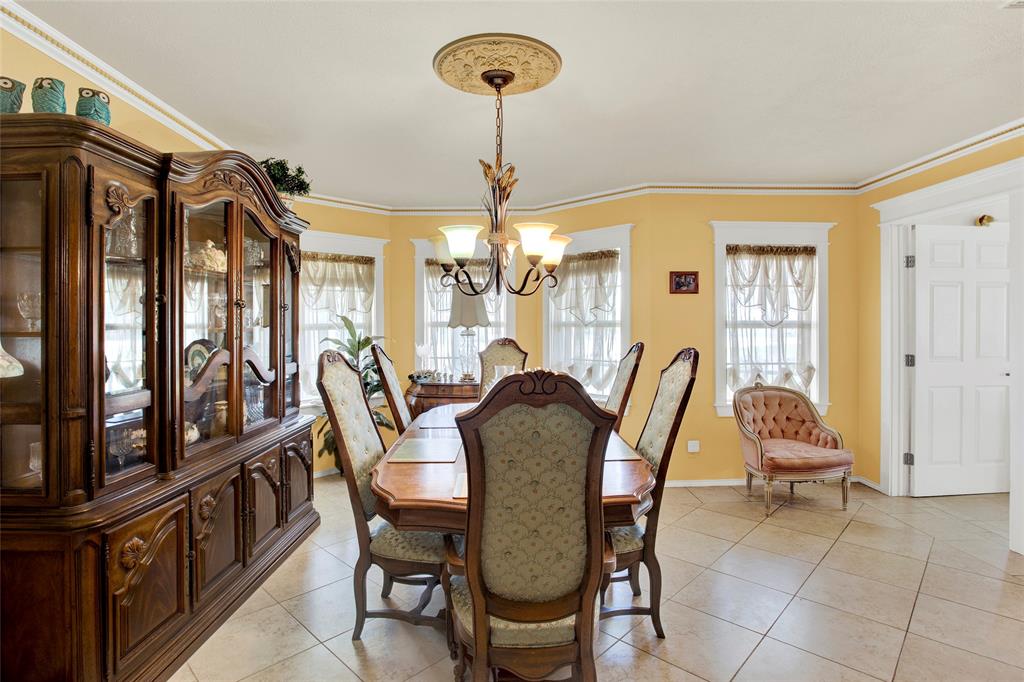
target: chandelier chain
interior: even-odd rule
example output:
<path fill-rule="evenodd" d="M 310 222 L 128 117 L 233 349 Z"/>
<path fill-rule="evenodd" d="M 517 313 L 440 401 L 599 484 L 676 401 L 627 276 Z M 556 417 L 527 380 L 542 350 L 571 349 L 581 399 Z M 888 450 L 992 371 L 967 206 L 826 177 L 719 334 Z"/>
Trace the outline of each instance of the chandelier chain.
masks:
<path fill-rule="evenodd" d="M 503 147 L 503 113 L 502 90 L 500 85 L 495 85 L 496 97 L 495 103 L 496 115 L 495 119 L 496 129 L 495 140 L 496 150 L 496 155 L 495 174 L 500 174 L 502 165 Z"/>

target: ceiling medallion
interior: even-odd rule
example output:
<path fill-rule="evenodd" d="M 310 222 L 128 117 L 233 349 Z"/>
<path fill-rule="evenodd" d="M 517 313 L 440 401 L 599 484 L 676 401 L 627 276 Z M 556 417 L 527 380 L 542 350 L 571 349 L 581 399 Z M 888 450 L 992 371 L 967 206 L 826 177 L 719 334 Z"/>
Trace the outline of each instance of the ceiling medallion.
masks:
<path fill-rule="evenodd" d="M 506 221 L 511 193 L 517 182 L 514 165 L 503 163 L 503 95 L 529 92 L 550 83 L 560 71 L 561 59 L 555 50 L 542 42 L 529 37 L 509 34 L 478 34 L 453 41 L 437 52 L 434 59 L 434 69 L 443 81 L 462 91 L 495 96 L 495 159 L 493 165 L 481 159 L 480 163 L 487 186 L 482 202 L 489 224 L 486 241 L 488 255 L 483 282 L 475 281 L 468 268 L 478 246 L 477 236 L 484 228 L 479 225 L 451 225 L 438 228 L 442 234 L 431 239 L 443 271 L 440 281 L 446 287 L 456 286 L 463 294 L 473 296 L 485 294 L 495 289 L 499 295 L 503 290 L 515 295 L 526 296 L 534 294 L 545 282 L 549 288 L 556 286 L 558 281 L 554 273 L 571 238 L 552 233 L 558 226 L 544 223 L 520 223 L 516 226 L 529 267 L 518 284 L 508 279 L 518 241 L 508 239 Z"/>
<path fill-rule="evenodd" d="M 494 88 L 481 78 L 481 74 L 490 71 L 506 71 L 515 74 L 515 79 L 502 89 L 505 95 L 519 94 L 532 91 L 547 85 L 559 74 L 562 64 L 560 55 L 546 43 L 527 36 L 501 33 L 488 33 L 468 36 L 452 41 L 440 49 L 434 56 L 433 67 L 440 79 L 455 88 L 468 93 L 490 96 L 494 95 Z"/>

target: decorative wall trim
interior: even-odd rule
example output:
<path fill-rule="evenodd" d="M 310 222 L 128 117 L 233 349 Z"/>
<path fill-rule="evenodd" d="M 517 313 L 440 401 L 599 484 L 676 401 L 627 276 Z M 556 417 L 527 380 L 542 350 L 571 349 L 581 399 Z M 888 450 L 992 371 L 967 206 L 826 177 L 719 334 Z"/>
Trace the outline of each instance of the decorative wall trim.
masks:
<path fill-rule="evenodd" d="M 133 107 L 150 116 L 205 150 L 230 149 L 228 144 L 114 68 L 32 13 L 10 0 L 0 0 L 0 27 L 87 79 L 108 93 L 125 101 Z"/>
<path fill-rule="evenodd" d="M 827 195 L 858 195 L 993 145 L 1024 135 L 1024 118 L 1020 118 L 858 182 L 825 184 L 803 183 L 730 183 L 686 182 L 649 182 L 582 195 L 511 210 L 512 214 L 523 215 L 544 213 L 650 194 Z M 11 0 L 0 0 L 0 27 L 153 118 L 204 149 L 231 149 L 230 145 L 75 42 L 70 38 Z M 430 207 L 397 207 L 320 194 L 313 194 L 296 201 L 376 214 L 409 216 L 482 215 L 480 206 Z"/>

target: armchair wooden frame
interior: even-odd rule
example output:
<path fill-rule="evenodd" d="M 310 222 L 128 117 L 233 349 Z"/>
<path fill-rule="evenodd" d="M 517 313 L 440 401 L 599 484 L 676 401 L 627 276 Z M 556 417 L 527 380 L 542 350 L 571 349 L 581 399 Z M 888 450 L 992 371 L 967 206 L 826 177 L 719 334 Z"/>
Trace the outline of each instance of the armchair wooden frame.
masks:
<path fill-rule="evenodd" d="M 572 665 L 574 679 L 596 680 L 593 644 L 595 604 L 603 576 L 613 562 L 613 551 L 604 534 L 602 492 L 604 454 L 615 420 L 612 414 L 596 405 L 579 382 L 568 375 L 541 370 L 504 377 L 474 409 L 456 418 L 464 446 L 468 479 L 468 524 L 465 539 L 465 560 L 458 556 L 450 535 L 446 540 L 448 555 L 442 579 L 448 599 L 451 575 L 464 575 L 472 597 L 473 611 L 473 634 L 455 617 L 451 618 L 456 646 L 455 680 L 461 680 L 467 658 L 471 659 L 473 681 L 480 682 L 490 679 L 491 668 L 501 668 L 527 680 L 543 679 L 562 666 Z M 594 427 L 588 449 L 585 490 L 586 552 L 584 573 L 577 589 L 548 602 L 531 602 L 510 600 L 490 592 L 484 580 L 481 553 L 486 493 L 484 453 L 480 430 L 490 419 L 511 405 L 520 404 L 539 407 L 557 403 L 573 405 Z M 531 648 L 498 647 L 490 643 L 490 619 L 492 615 L 503 619 L 522 622 L 546 622 L 575 615 L 575 641 L 569 644 Z"/>
<path fill-rule="evenodd" d="M 643 342 L 637 342 L 632 345 L 620 361 L 620 363 L 632 354 L 636 352 L 636 357 L 622 397 L 616 411 L 617 418 L 614 427 L 614 431 L 619 432 L 635 381 L 643 355 L 645 346 Z"/>
<path fill-rule="evenodd" d="M 506 337 L 502 337 L 493 340 L 481 351 L 478 354 L 480 362 L 480 375 L 479 379 L 480 391 L 479 395 L 482 397 L 489 381 L 485 376 L 487 367 L 486 362 L 486 356 L 493 347 L 498 346 L 513 346 L 522 356 L 519 366 L 521 372 L 525 367 L 528 354 L 514 339 Z"/>
<path fill-rule="evenodd" d="M 394 363 L 379 344 L 372 344 L 371 351 L 383 389 L 398 434 L 402 435 L 409 425 L 400 410 L 398 401 L 403 401 L 406 408 L 405 414 L 411 415 L 411 409 L 406 401 L 404 393 L 399 386 L 392 386 L 384 369 L 384 360 L 394 367 Z"/>
<path fill-rule="evenodd" d="M 665 638 L 660 616 L 662 581 L 661 569 L 656 554 L 656 542 L 660 507 L 672 453 L 692 392 L 696 377 L 700 354 L 695 348 L 689 347 L 679 351 L 661 372 L 659 379 L 659 387 L 666 371 L 678 361 L 690 362 L 690 375 L 671 426 L 659 464 L 655 479 L 655 486 L 651 493 L 653 504 L 647 513 L 642 548 L 629 552 L 616 554 L 615 573 L 627 570 L 627 575 L 614 577 L 608 575 L 602 585 L 601 596 L 602 605 L 600 619 L 630 615 L 649 615 L 658 638 Z M 605 593 L 611 582 L 629 581 L 634 596 L 641 596 L 639 567 L 641 563 L 647 567 L 650 579 L 650 593 L 647 606 L 635 606 L 620 608 L 604 608 Z M 646 432 L 651 416 L 650 412 L 643 428 Z M 642 430 L 638 443 L 643 436 Z"/>
<path fill-rule="evenodd" d="M 343 363 L 344 368 L 358 375 L 358 371 L 341 352 L 327 350 L 319 357 L 317 385 L 335 436 L 336 445 L 342 465 L 353 511 L 359 549 L 359 555 L 354 571 L 353 580 L 356 610 L 356 616 L 352 639 L 359 640 L 366 618 L 389 618 L 403 621 L 416 625 L 430 625 L 444 629 L 448 617 L 443 611 L 434 616 L 426 615 L 424 611 L 441 579 L 443 563 L 434 564 L 395 559 L 374 555 L 370 551 L 370 530 L 355 476 L 348 473 L 355 471 L 330 397 L 323 383 L 324 376 L 328 368 Z M 381 597 L 388 598 L 394 583 L 424 586 L 424 590 L 416 606 L 408 611 L 396 609 L 367 610 L 366 581 L 367 573 L 372 565 L 380 566 L 384 579 Z M 383 453 L 386 449 L 379 431 L 375 428 Z M 362 395 L 366 410 L 371 411 L 364 389 Z"/>
<path fill-rule="evenodd" d="M 733 398 L 733 412 L 741 438 L 745 438 L 752 442 L 757 449 L 759 468 L 752 467 L 749 462 L 745 462 L 747 494 L 752 493 L 752 483 L 755 476 L 764 480 L 765 513 L 766 517 L 771 516 L 772 508 L 773 487 L 775 482 L 790 482 L 790 497 L 794 494 L 795 482 L 825 482 L 829 480 L 841 479 L 842 496 L 842 511 L 846 510 L 848 506 L 850 479 L 852 472 L 852 464 L 818 471 L 805 471 L 768 473 L 763 470 L 764 448 L 760 437 L 747 426 L 739 411 L 738 399 L 747 393 L 766 390 L 790 394 L 805 405 L 813 416 L 816 424 L 821 430 L 833 436 L 837 444 L 837 449 L 844 449 L 843 438 L 839 431 L 825 423 L 812 401 L 804 394 L 793 389 L 756 383 L 754 386 L 742 388 L 735 392 Z"/>

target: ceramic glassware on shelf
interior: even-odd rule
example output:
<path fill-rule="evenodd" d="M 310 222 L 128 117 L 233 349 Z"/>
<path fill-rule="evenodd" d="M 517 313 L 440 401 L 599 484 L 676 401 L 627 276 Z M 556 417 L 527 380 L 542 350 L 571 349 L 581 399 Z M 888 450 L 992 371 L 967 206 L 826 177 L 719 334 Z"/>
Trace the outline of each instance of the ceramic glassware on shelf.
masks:
<path fill-rule="evenodd" d="M 77 102 L 75 112 L 77 116 L 83 117 L 98 121 L 110 125 L 111 117 L 109 103 L 110 101 L 109 96 L 104 92 L 91 88 L 79 88 L 79 98 Z"/>
<path fill-rule="evenodd" d="M 47 77 L 35 78 L 31 95 L 33 111 L 37 113 L 66 113 L 66 105 L 64 91 L 64 83 L 58 79 Z"/>
<path fill-rule="evenodd" d="M 11 78 L 0 76 L 0 113 L 18 113 L 21 109 L 25 88 L 25 84 Z"/>

